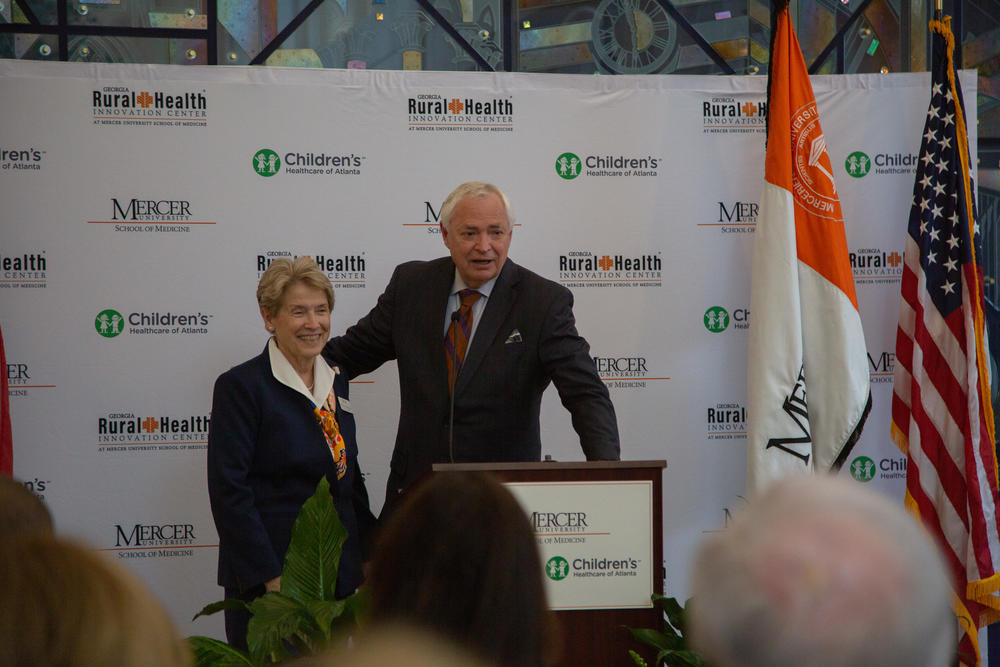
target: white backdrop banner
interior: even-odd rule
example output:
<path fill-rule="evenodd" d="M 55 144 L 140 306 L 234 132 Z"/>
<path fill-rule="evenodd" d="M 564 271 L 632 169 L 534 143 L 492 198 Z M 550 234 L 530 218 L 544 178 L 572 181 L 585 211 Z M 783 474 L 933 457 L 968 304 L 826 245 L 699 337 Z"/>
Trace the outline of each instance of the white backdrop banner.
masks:
<path fill-rule="evenodd" d="M 517 215 L 511 258 L 573 290 L 577 320 L 616 405 L 625 460 L 667 459 L 663 493 L 667 592 L 683 596 L 692 549 L 704 532 L 722 529 L 730 510 L 744 503 L 746 379 L 750 257 L 764 170 L 765 77 L 591 76 L 78 64 L 0 61 L 0 321 L 6 341 L 14 435 L 14 473 L 50 504 L 60 532 L 84 539 L 136 571 L 168 605 L 183 631 L 223 636 L 221 617 L 188 621 L 200 607 L 223 596 L 216 584 L 217 541 L 206 492 L 205 451 L 213 382 L 221 372 L 261 352 L 267 340 L 253 294 L 261 272 L 274 257 L 308 254 L 318 259 L 336 288 L 333 334 L 342 331 L 371 309 L 397 263 L 446 254 L 435 223 L 444 195 L 464 180 L 487 180 L 506 189 Z M 906 463 L 889 438 L 889 409 L 902 248 L 929 85 L 925 74 L 814 76 L 813 83 L 841 199 L 870 362 L 874 409 L 845 473 L 901 499 Z M 376 511 L 382 502 L 399 407 L 395 364 L 352 382 L 361 461 Z M 551 389 L 543 401 L 543 451 L 559 461 L 583 459 L 568 416 Z M 967 99 L 976 99 L 976 78 L 964 78 Z"/>

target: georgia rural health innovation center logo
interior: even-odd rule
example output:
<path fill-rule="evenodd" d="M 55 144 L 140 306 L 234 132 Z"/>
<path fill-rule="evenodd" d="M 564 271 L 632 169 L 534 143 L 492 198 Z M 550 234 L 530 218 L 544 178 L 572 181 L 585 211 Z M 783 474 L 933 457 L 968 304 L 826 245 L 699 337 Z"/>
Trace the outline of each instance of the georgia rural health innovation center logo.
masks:
<path fill-rule="evenodd" d="M 356 254 L 347 254 L 334 256 L 318 253 L 305 255 L 312 257 L 321 271 L 326 275 L 334 287 L 355 288 L 364 288 L 366 284 L 366 251 Z M 256 270 L 256 279 L 259 281 L 263 274 L 275 259 L 284 258 L 295 261 L 300 255 L 287 250 L 273 250 L 259 251 L 255 256 Z"/>
<path fill-rule="evenodd" d="M 208 414 L 167 415 L 150 410 L 137 414 L 128 410 L 107 413 L 97 419 L 96 433 L 98 452 L 147 452 L 197 451 L 206 449 L 211 418 Z"/>
<path fill-rule="evenodd" d="M 435 93 L 416 95 L 407 99 L 407 109 L 408 125 L 410 131 L 440 131 L 485 132 L 513 132 L 514 103 L 510 97 L 449 97 Z"/>
<path fill-rule="evenodd" d="M 747 418 L 745 406 L 738 402 L 717 402 L 712 406 L 706 408 L 706 432 L 708 440 L 729 439 L 746 439 L 746 424 Z"/>
<path fill-rule="evenodd" d="M 47 261 L 45 251 L 24 252 L 19 255 L 5 255 L 0 252 L 0 288 L 45 288 L 47 284 Z"/>
<path fill-rule="evenodd" d="M 762 133 L 766 131 L 767 111 L 767 102 L 763 100 L 739 100 L 735 96 L 714 97 L 702 103 L 703 133 Z"/>
<path fill-rule="evenodd" d="M 903 269 L 903 256 L 896 250 L 888 250 L 880 248 L 861 248 L 849 252 L 849 259 L 854 279 L 856 284 L 886 284 L 899 283 L 902 277 Z"/>
<path fill-rule="evenodd" d="M 599 254 L 592 251 L 570 251 L 558 257 L 559 281 L 568 287 L 662 287 L 662 251 L 636 256 L 627 256 L 623 254 Z"/>
<path fill-rule="evenodd" d="M 91 101 L 94 124 L 101 125 L 158 126 L 190 126 L 203 127 L 207 125 L 208 98 L 204 90 L 173 93 L 157 90 L 151 92 L 147 90 L 137 91 L 127 86 L 106 86 L 99 90 L 92 90 Z"/>

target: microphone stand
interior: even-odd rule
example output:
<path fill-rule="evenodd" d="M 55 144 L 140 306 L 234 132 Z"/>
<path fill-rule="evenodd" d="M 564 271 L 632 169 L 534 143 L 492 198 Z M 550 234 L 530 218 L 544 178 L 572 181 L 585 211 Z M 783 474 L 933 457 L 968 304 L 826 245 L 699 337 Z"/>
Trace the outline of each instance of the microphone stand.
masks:
<path fill-rule="evenodd" d="M 450 403 L 449 426 L 448 438 L 449 458 L 450 463 L 454 463 L 453 442 L 454 415 L 455 401 L 455 390 L 460 366 L 457 356 L 457 348 L 456 351 L 456 356 L 452 371 L 451 377 L 449 377 L 450 393 Z M 451 313 L 451 322 L 449 326 L 449 335 L 451 336 L 453 348 L 455 346 L 456 332 L 460 311 L 457 309 Z"/>

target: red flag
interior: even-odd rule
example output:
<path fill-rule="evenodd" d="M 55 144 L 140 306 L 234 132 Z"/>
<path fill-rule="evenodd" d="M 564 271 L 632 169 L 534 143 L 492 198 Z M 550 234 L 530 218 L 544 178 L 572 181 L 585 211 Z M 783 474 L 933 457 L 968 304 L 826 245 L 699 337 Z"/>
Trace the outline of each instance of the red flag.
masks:
<path fill-rule="evenodd" d="M 892 436 L 907 458 L 906 505 L 920 519 L 941 546 L 953 578 L 960 635 L 959 658 L 962 664 L 979 665 L 978 629 L 1000 618 L 1000 520 L 997 515 L 998 485 L 984 320 L 983 273 L 976 260 L 981 248 L 971 180 L 968 143 L 960 85 L 952 61 L 954 39 L 948 20 L 930 22 L 934 43 L 931 98 L 922 141 L 905 248 L 892 409 Z"/>
<path fill-rule="evenodd" d="M 12 432 L 9 407 L 9 401 L 7 367 L 2 335 L 2 329 L 0 329 L 0 369 L 2 369 L 2 380 L 0 380 L 0 419 L 0 472 L 11 475 L 13 471 L 12 438 Z"/>

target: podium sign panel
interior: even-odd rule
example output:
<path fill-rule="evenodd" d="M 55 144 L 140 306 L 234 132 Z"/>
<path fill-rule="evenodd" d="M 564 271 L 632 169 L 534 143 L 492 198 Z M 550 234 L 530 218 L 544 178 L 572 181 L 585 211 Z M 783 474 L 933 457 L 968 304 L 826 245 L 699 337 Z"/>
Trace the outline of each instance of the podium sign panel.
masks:
<path fill-rule="evenodd" d="M 640 609 L 652 607 L 653 573 L 652 517 L 653 485 L 651 480 L 629 481 L 509 482 L 505 485 L 518 500 L 528 515 L 535 530 L 542 561 L 549 605 L 554 610 L 611 609 Z"/>
<path fill-rule="evenodd" d="M 651 593 L 663 594 L 663 519 L 662 474 L 667 462 L 660 460 L 639 461 L 545 462 L 512 462 L 433 464 L 434 473 L 446 474 L 467 471 L 486 471 L 497 477 L 520 502 L 536 531 L 550 607 L 554 610 L 560 654 L 555 667 L 631 664 L 627 652 L 634 649 L 653 665 L 656 653 L 635 641 L 625 628 L 660 628 L 663 622 L 663 611 L 651 605 Z"/>

